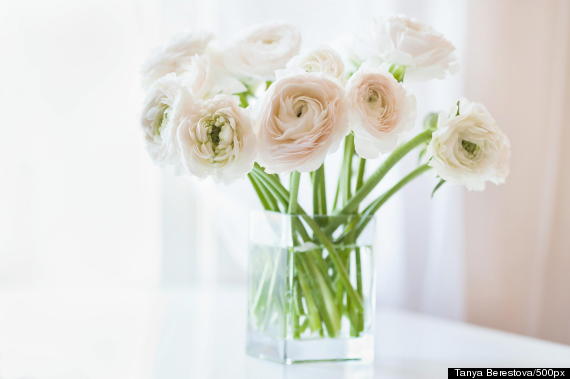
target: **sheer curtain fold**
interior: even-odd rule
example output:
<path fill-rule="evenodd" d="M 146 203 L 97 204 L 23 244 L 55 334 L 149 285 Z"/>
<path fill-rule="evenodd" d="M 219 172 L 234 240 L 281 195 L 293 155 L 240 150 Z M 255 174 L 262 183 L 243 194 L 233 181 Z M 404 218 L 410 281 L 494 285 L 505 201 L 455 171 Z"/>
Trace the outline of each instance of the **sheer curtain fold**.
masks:
<path fill-rule="evenodd" d="M 563 342 L 570 343 L 570 298 L 567 290 L 570 286 L 567 274 L 570 262 L 570 202 L 567 195 L 570 189 L 570 172 L 567 167 L 570 156 L 565 146 L 570 140 L 569 126 L 570 108 L 569 74 L 570 3 L 565 0 L 554 0 L 545 2 L 509 0 L 499 2 L 486 0 L 469 3 L 469 27 L 466 86 L 467 96 L 485 102 L 512 141 L 512 161 L 511 174 L 506 185 L 480 193 L 467 194 L 466 200 L 467 319 L 477 323 Z"/>
<path fill-rule="evenodd" d="M 141 3 L 86 0 L 80 2 L 49 1 L 0 2 L 0 42 L 5 53 L 0 61 L 0 101 L 2 111 L 0 154 L 0 287 L 50 287 L 153 286 L 158 280 L 158 181 L 150 161 L 146 156 L 138 125 L 142 92 L 139 88 L 139 69 L 147 39 L 140 18 Z"/>

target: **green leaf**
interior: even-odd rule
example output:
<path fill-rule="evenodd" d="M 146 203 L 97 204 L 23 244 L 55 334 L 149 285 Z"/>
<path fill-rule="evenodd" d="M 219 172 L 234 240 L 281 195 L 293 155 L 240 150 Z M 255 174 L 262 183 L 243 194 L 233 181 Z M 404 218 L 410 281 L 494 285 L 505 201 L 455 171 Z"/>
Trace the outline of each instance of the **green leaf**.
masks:
<path fill-rule="evenodd" d="M 439 188 L 443 186 L 446 182 L 444 179 L 441 179 L 437 184 L 432 191 L 431 196 L 433 198 L 435 194 L 438 190 Z"/>
<path fill-rule="evenodd" d="M 439 116 L 438 113 L 432 112 L 426 115 L 423 121 L 423 125 L 424 129 L 433 130 L 437 129 L 438 119 Z"/>
<path fill-rule="evenodd" d="M 392 64 L 389 69 L 389 71 L 398 82 L 403 82 L 405 76 L 406 70 L 406 66 L 402 65 Z"/>
<path fill-rule="evenodd" d="M 425 147 L 421 149 L 418 154 L 418 163 L 421 163 L 423 159 L 427 153 L 427 148 Z"/>
<path fill-rule="evenodd" d="M 235 95 L 239 96 L 240 104 L 239 102 L 240 107 L 245 108 L 246 108 L 249 106 L 248 97 L 249 96 L 248 92 L 240 92 L 242 93 L 238 93 Z"/>
<path fill-rule="evenodd" d="M 237 93 L 234 93 L 234 95 L 239 97 L 240 102 L 239 106 L 246 109 L 249 105 L 249 99 L 254 96 L 254 88 L 249 84 L 245 82 L 242 82 L 246 89 L 245 91 Z"/>

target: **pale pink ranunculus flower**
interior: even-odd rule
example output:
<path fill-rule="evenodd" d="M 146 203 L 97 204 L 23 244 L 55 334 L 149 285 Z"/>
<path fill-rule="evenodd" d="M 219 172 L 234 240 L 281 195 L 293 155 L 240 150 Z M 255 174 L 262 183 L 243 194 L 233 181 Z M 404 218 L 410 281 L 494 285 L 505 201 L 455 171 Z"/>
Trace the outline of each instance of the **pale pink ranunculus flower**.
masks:
<path fill-rule="evenodd" d="M 195 97 L 202 99 L 212 97 L 219 94 L 234 94 L 246 91 L 247 89 L 244 84 L 228 71 L 225 66 L 221 51 L 210 47 L 204 54 L 195 56 L 191 59 L 190 64 L 186 67 L 186 71 L 181 74 L 184 83 Z"/>
<path fill-rule="evenodd" d="M 347 85 L 347 95 L 350 108 L 351 122 L 351 127 L 355 135 L 355 149 L 360 156 L 369 159 L 377 158 L 378 153 L 391 151 L 413 127 L 416 113 L 416 106 L 415 97 L 406 90 L 402 84 L 397 82 L 391 74 L 380 69 L 363 65 L 350 79 Z"/>
<path fill-rule="evenodd" d="M 510 143 L 508 137 L 500 130 L 495 121 L 484 105 L 463 99 L 448 113 L 440 113 L 438 120 L 438 124 L 428 148 L 429 165 L 433 168 L 441 178 L 451 183 L 463 185 L 470 190 L 484 190 L 486 180 L 498 184 L 503 184 L 509 172 L 510 150 Z"/>
<path fill-rule="evenodd" d="M 141 124 L 145 140 L 147 150 L 151 158 L 159 165 L 172 165 L 177 166 L 179 162 L 179 156 L 178 147 L 175 139 L 177 114 L 179 114 L 183 106 L 181 102 L 182 94 L 185 90 L 179 78 L 173 73 L 160 77 L 149 89 L 143 105 Z M 186 108 L 185 112 L 189 112 Z"/>
<path fill-rule="evenodd" d="M 265 24 L 256 25 L 244 31 L 227 46 L 225 53 L 226 66 L 238 76 L 246 79 L 271 80 L 275 80 L 275 71 L 284 68 L 289 60 L 299 52 L 301 44 L 301 36 L 299 31 L 294 26 L 283 23 L 263 23 Z"/>
<path fill-rule="evenodd" d="M 299 69 L 305 72 L 320 72 L 342 81 L 345 75 L 345 65 L 340 55 L 333 49 L 325 46 L 324 46 L 322 47 L 316 48 L 296 56 L 290 60 L 286 67 L 289 69 Z"/>
<path fill-rule="evenodd" d="M 177 136 L 181 157 L 182 164 L 189 174 L 202 178 L 211 177 L 218 181 L 228 183 L 244 175 L 252 168 L 256 153 L 256 140 L 249 115 L 245 109 L 239 107 L 234 97 L 229 95 L 218 95 L 212 98 L 197 102 L 198 107 L 188 107 L 189 113 L 179 115 L 177 127 Z M 190 94 L 186 102 L 191 103 L 195 101 Z"/>
<path fill-rule="evenodd" d="M 457 71 L 457 59 L 454 45 L 440 33 L 429 26 L 421 23 L 414 19 L 401 16 L 394 16 L 382 21 L 377 21 L 373 24 L 369 49 L 372 54 L 388 64 L 394 64 L 406 66 L 406 80 L 421 81 L 435 78 L 442 79 Z"/>
<path fill-rule="evenodd" d="M 304 73 L 282 77 L 271 86 L 259 105 L 259 112 L 257 124 L 259 159 L 269 172 L 280 173 L 296 171 L 308 172 L 317 169 L 323 162 L 328 152 L 337 148 L 348 129 L 347 120 L 347 106 L 343 88 L 335 81 L 322 74 L 312 73 Z"/>
<path fill-rule="evenodd" d="M 180 74 L 186 71 L 195 56 L 203 54 L 214 37 L 211 33 L 199 33 L 189 33 L 179 34 L 166 44 L 153 51 L 152 55 L 148 58 L 143 67 L 143 85 L 147 87 L 164 75 L 171 73 Z"/>

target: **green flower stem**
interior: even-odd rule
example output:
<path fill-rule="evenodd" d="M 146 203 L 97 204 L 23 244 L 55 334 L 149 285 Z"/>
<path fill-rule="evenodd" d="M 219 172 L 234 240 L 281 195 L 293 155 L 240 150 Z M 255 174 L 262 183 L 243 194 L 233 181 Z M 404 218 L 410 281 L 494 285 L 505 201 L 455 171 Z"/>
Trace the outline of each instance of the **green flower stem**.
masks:
<path fill-rule="evenodd" d="M 400 161 L 405 155 L 418 146 L 430 140 L 432 135 L 432 130 L 425 130 L 407 142 L 401 145 L 392 152 L 386 159 L 370 176 L 362 185 L 359 189 L 344 206 L 343 208 L 334 212 L 333 216 L 347 215 L 356 209 L 360 203 L 375 187 L 394 165 Z M 330 234 L 342 223 L 333 217 L 332 221 L 325 230 L 325 233 Z"/>
<path fill-rule="evenodd" d="M 301 324 L 300 319 L 303 314 L 303 311 L 301 295 L 299 291 L 299 284 L 298 275 L 296 272 L 293 277 L 292 286 L 292 290 L 293 304 L 291 304 L 291 308 L 293 325 L 293 339 L 301 339 Z M 286 336 L 287 332 L 284 333 Z"/>
<path fill-rule="evenodd" d="M 356 247 L 357 245 L 356 224 L 359 218 L 358 215 L 358 206 L 354 212 L 356 215 L 346 227 L 344 232 L 351 231 L 349 240 L 343 244 L 350 247 L 354 246 L 355 266 L 354 268 L 356 276 L 356 290 L 360 297 L 363 298 L 362 273 L 360 248 Z M 351 335 L 358 336 L 364 327 L 364 309 L 351 307 L 349 303 L 350 316 L 352 321 L 351 324 Z M 359 160 L 354 191 L 358 191 L 363 185 L 366 166 L 366 159 L 361 157 Z M 350 267 L 350 257 L 351 249 L 349 248 L 347 255 L 347 267 Z"/>
<path fill-rule="evenodd" d="M 322 320 L 324 321 L 328 334 L 332 337 L 336 336 L 340 327 L 340 318 L 332 301 L 332 293 L 323 276 L 323 271 L 316 267 L 321 263 L 312 257 L 321 258 L 320 255 L 312 256 L 307 252 L 301 253 L 293 250 L 293 259 L 299 260 L 304 266 L 304 271 L 307 275 L 308 282 L 312 283 L 311 287 L 315 290 L 313 297 L 320 312 Z M 296 170 L 290 174 L 290 188 L 288 214 L 295 215 L 297 211 L 297 202 L 300 180 L 300 173 Z M 295 223 L 292 219 L 292 228 L 293 234 L 295 229 Z M 300 276 L 304 275 L 300 272 Z M 293 216 L 294 219 L 297 217 Z"/>
<path fill-rule="evenodd" d="M 293 305 L 292 303 L 293 310 L 293 338 L 300 339 L 302 334 L 308 325 L 309 320 L 309 316 L 305 310 L 302 299 L 303 294 L 302 294 L 300 286 L 300 281 L 299 277 L 298 272 L 293 274 Z M 300 320 L 303 315 L 305 320 L 301 324 Z"/>
<path fill-rule="evenodd" d="M 316 170 L 310 173 L 313 189 L 313 215 L 325 215 L 327 210 L 326 199 L 325 169 L 323 164 Z"/>
<path fill-rule="evenodd" d="M 289 209 L 289 194 L 288 192 L 279 181 L 259 168 L 254 168 L 252 172 L 259 180 L 265 187 L 268 191 L 272 193 L 279 202 L 283 205 L 284 209 Z M 297 218 L 294 218 L 295 228 L 294 228 L 301 236 L 304 241 L 310 241 L 310 238 L 303 225 Z M 297 204 L 297 208 L 303 212 L 305 211 Z"/>
<path fill-rule="evenodd" d="M 300 339 L 302 334 L 301 331 L 300 314 L 297 308 L 293 307 L 292 311 L 293 331 L 293 338 L 296 339 Z M 297 292 L 293 290 L 293 296 L 299 296 Z"/>
<path fill-rule="evenodd" d="M 296 252 L 294 247 L 290 251 L 291 257 L 297 267 L 298 278 L 301 284 L 305 287 L 304 292 L 306 298 L 312 299 L 313 304 L 311 308 L 312 322 L 312 328 L 317 328 L 316 323 L 317 318 L 316 314 L 320 313 L 330 333 L 330 323 L 327 318 L 327 314 L 322 309 L 323 305 L 322 305 L 318 296 L 312 297 L 311 288 L 317 288 L 312 282 L 313 280 L 308 264 L 302 256 Z M 290 215 L 296 213 L 298 195 L 300 182 L 300 173 L 295 171 L 290 174 L 290 182 L 289 186 L 290 190 L 287 211 Z M 294 246 L 299 244 L 296 234 L 296 221 L 294 217 L 291 221 L 291 229 L 293 245 Z M 292 334 L 299 334 L 298 329 L 296 327 Z M 314 330 L 321 330 L 320 320 L 318 324 L 318 329 Z M 309 285 L 305 282 L 312 283 Z"/>
<path fill-rule="evenodd" d="M 320 194 L 321 206 L 321 213 L 323 214 L 327 214 L 327 199 L 326 172 L 324 162 L 321 167 L 319 175 L 319 179 L 321 184 L 320 187 L 321 192 L 320 190 L 321 196 Z"/>
<path fill-rule="evenodd" d="M 264 266 L 263 271 L 260 278 L 259 283 L 260 283 L 256 290 L 252 301 L 251 306 L 256 313 L 262 306 L 263 293 L 265 290 L 265 285 L 267 282 L 267 276 L 270 269 L 272 265 L 266 263 Z"/>
<path fill-rule="evenodd" d="M 333 197 L 332 212 L 333 212 L 337 209 L 339 197 L 340 197 L 340 187 L 341 189 L 340 175 L 339 178 L 337 182 L 334 198 Z"/>
<path fill-rule="evenodd" d="M 269 192 L 273 194 L 276 199 L 284 206 L 286 210 L 289 208 L 289 193 L 281 183 L 277 181 L 264 171 L 260 168 L 254 167 L 251 172 L 265 187 Z"/>
<path fill-rule="evenodd" d="M 333 204 L 333 211 L 337 209 L 339 202 L 339 200 L 343 200 L 343 205 L 350 196 L 350 187 L 347 188 L 347 184 L 349 187 L 349 181 L 352 175 L 348 172 L 352 167 L 352 157 L 354 153 L 354 137 L 352 133 L 351 133 L 346 136 L 344 140 L 343 157 L 337 183 Z"/>
<path fill-rule="evenodd" d="M 248 179 L 249 179 L 265 210 L 279 212 L 279 207 L 275 199 L 271 193 L 264 187 L 252 173 L 248 173 Z"/>
<path fill-rule="evenodd" d="M 318 186 L 318 202 L 319 204 L 318 209 L 318 213 L 314 213 L 320 215 L 325 215 L 327 212 L 326 184 L 325 171 L 325 167 L 324 162 L 315 173 L 315 180 Z"/>
<path fill-rule="evenodd" d="M 309 321 L 309 326 L 312 331 L 319 331 L 321 328 L 321 319 L 319 315 L 319 311 L 316 304 L 315 300 L 313 298 L 312 292 L 305 275 L 305 271 L 301 261 L 294 259 L 294 265 L 298 274 L 299 278 L 299 284 L 301 288 L 305 298 L 307 306 L 307 317 Z"/>
<path fill-rule="evenodd" d="M 290 188 L 289 201 L 288 214 L 295 214 L 297 210 L 297 199 L 299 190 L 300 178 L 300 173 L 297 171 L 295 171 L 290 174 Z"/>
<path fill-rule="evenodd" d="M 313 212 L 313 214 L 318 214 L 320 206 L 320 202 L 319 197 L 320 195 L 317 182 L 316 179 L 316 171 L 312 171 L 314 172 L 310 172 L 310 176 L 312 187 Z"/>
<path fill-rule="evenodd" d="M 296 267 L 298 288 L 300 288 L 305 298 L 307 305 L 307 313 L 306 317 L 308 322 L 305 326 L 309 326 L 312 331 L 322 333 L 321 326 L 321 319 L 320 314 L 323 313 L 319 309 L 312 286 L 308 282 L 310 275 L 304 268 L 300 259 L 293 258 L 293 263 Z M 284 191 L 277 191 L 268 185 L 270 183 L 274 185 L 277 190 L 282 186 L 278 177 L 273 175 L 267 174 L 262 170 L 258 169 L 249 173 L 255 178 L 253 181 L 268 192 L 274 194 L 276 198 L 280 201 L 285 209 L 290 210 L 294 210 L 296 205 L 296 198 Z M 299 220 L 293 220 L 292 230 L 299 232 L 303 240 L 309 240 L 308 235 Z M 299 329 L 303 326 L 297 324 L 299 314 L 293 309 L 291 315 L 296 326 L 293 332 L 294 336 L 299 336 L 303 332 Z M 298 192 L 300 175 L 299 173 L 291 176 L 293 192 Z M 296 241 L 295 234 L 292 239 Z M 264 174 L 260 176 L 260 170 Z M 302 304 L 299 299 L 298 304 Z M 294 204 L 292 208 L 291 204 Z"/>
<path fill-rule="evenodd" d="M 351 133 L 345 137 L 345 145 L 341 178 L 342 182 L 342 195 L 343 205 L 347 203 L 351 197 L 352 166 L 352 161 L 354 154 L 354 135 Z"/>
<path fill-rule="evenodd" d="M 268 200 L 262 190 L 254 175 L 252 173 L 248 173 L 248 178 L 262 205 L 264 209 L 269 211 L 273 209 L 271 205 L 269 204 Z"/>
<path fill-rule="evenodd" d="M 361 188 L 364 181 L 364 177 L 366 166 L 366 162 L 368 161 L 364 158 L 360 158 L 358 167 L 356 184 L 355 191 L 355 192 L 359 190 Z"/>
<path fill-rule="evenodd" d="M 349 296 L 353 297 L 356 305 L 362 307 L 362 301 L 359 295 L 355 291 L 350 281 L 347 271 L 332 242 L 319 226 L 314 219 L 307 215 L 307 214 L 303 208 L 297 204 L 295 208 L 297 212 L 313 232 L 315 236 L 322 244 L 326 248 L 330 255 L 335 268 L 338 272 L 341 280 L 348 292 Z M 276 182 L 266 173 L 260 167 L 254 167 L 253 170 L 259 177 L 263 177 L 272 187 L 275 191 L 274 193 L 279 194 L 279 199 L 287 198 L 288 192 L 281 184 Z"/>
<path fill-rule="evenodd" d="M 305 214 L 306 215 L 302 215 L 303 219 L 312 230 L 316 237 L 323 245 L 327 250 L 330 255 L 335 268 L 339 275 L 340 279 L 344 285 L 348 295 L 351 297 L 357 307 L 362 307 L 362 298 L 357 294 L 352 285 L 345 266 L 342 261 L 332 242 L 311 217 Z"/>
<path fill-rule="evenodd" d="M 413 170 L 389 189 L 368 205 L 363 212 L 363 217 L 360 218 L 360 221 L 356 227 L 355 237 L 353 235 L 349 235 L 351 239 L 359 236 L 366 226 L 372 217 L 382 205 L 388 201 L 392 196 L 408 183 L 425 172 L 429 171 L 432 168 L 426 164 L 424 164 Z M 347 236 L 342 236 L 338 239 L 341 240 Z"/>
<path fill-rule="evenodd" d="M 294 305 L 299 315 L 304 315 L 306 314 L 305 307 L 302 302 L 302 298 L 299 294 L 300 290 L 300 285 L 298 280 L 296 281 L 295 282 L 295 286 L 294 290 L 295 290 L 297 294 L 293 296 L 296 301 L 295 301 Z"/>
<path fill-rule="evenodd" d="M 358 237 L 356 233 L 356 227 L 352 229 L 350 246 L 354 245 L 355 264 L 356 282 L 357 293 L 363 298 L 361 252 L 356 242 Z M 364 182 L 364 177 L 366 169 L 366 159 L 361 157 L 359 161 L 355 186 L 355 192 L 357 192 L 362 186 Z M 355 335 L 357 335 L 364 330 L 364 314 L 363 310 L 356 315 L 356 320 L 354 330 Z M 356 221 L 360 218 L 356 215 L 355 220 Z M 356 212 L 358 215 L 358 206 Z"/>
<path fill-rule="evenodd" d="M 357 291 L 360 296 L 363 297 L 362 272 L 361 259 L 361 255 L 360 248 L 356 247 L 356 243 L 358 235 L 356 233 L 352 236 L 352 240 L 354 245 L 356 280 Z M 364 177 L 366 169 L 366 164 L 367 160 L 361 157 L 359 160 L 356 183 L 355 186 L 355 192 L 357 192 L 362 186 L 364 182 Z M 362 311 L 358 316 L 356 331 L 357 334 L 364 329 L 364 315 Z M 358 211 L 358 208 L 355 210 Z"/>
<path fill-rule="evenodd" d="M 361 255 L 360 248 L 355 246 L 355 258 L 357 290 L 358 293 L 362 298 L 363 294 L 362 278 Z M 360 312 L 358 315 L 358 320 L 357 333 L 363 331 L 364 327 L 364 312 Z"/>
<path fill-rule="evenodd" d="M 281 298 L 278 296 L 273 296 L 275 288 L 278 269 L 280 268 L 277 261 L 272 262 L 273 270 L 269 284 L 267 292 L 266 298 L 269 299 L 267 306 L 265 319 L 264 322 L 266 328 L 270 320 L 271 309 L 271 303 L 273 300 L 277 301 Z"/>
<path fill-rule="evenodd" d="M 315 266 L 315 262 L 307 257 L 308 252 L 303 253 L 299 252 L 294 255 L 302 263 L 307 280 L 310 284 L 311 289 L 313 290 L 312 295 L 315 300 L 318 309 L 322 320 L 325 325 L 327 332 L 330 337 L 335 337 L 340 329 L 340 318 L 332 301 L 332 294 L 326 283 L 325 279 L 321 275 Z"/>

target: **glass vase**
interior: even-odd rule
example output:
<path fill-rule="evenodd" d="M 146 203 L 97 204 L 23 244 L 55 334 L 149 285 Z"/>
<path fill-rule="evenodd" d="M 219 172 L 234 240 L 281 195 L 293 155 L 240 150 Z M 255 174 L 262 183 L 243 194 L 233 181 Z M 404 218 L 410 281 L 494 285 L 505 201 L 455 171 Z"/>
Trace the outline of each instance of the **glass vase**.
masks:
<path fill-rule="evenodd" d="M 250 245 L 248 261 L 248 300 L 247 353 L 252 356 L 288 364 L 315 361 L 339 361 L 358 360 L 369 361 L 373 360 L 374 342 L 373 332 L 375 299 L 373 243 L 374 219 L 360 215 L 337 216 L 325 215 L 314 216 L 285 214 L 261 211 L 250 214 Z"/>

